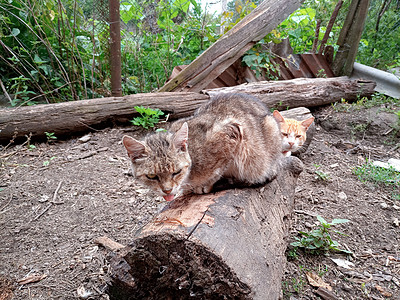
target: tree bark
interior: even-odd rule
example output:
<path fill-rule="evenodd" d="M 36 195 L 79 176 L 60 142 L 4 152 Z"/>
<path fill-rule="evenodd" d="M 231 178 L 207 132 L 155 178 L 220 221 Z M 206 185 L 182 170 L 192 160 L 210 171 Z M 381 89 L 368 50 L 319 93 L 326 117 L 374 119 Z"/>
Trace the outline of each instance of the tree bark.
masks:
<path fill-rule="evenodd" d="M 305 107 L 312 107 L 324 105 L 334 102 L 339 101 L 343 98 L 347 100 L 353 100 L 359 97 L 370 96 L 374 93 L 374 89 L 376 85 L 374 81 L 368 80 L 350 80 L 346 77 L 337 77 L 333 78 L 301 78 L 288 80 L 265 82 L 255 82 L 231 87 L 208 90 L 203 91 L 212 97 L 219 93 L 246 93 L 257 97 L 269 107 L 274 107 L 278 109 L 284 109 L 304 106 Z"/>
<path fill-rule="evenodd" d="M 253 11 L 237 24 L 197 58 L 177 76 L 168 82 L 159 90 L 160 92 L 175 91 L 184 91 L 199 92 L 215 79 L 248 50 L 252 48 L 254 44 L 263 38 L 289 15 L 300 7 L 301 1 L 297 0 L 265 0 Z"/>
<path fill-rule="evenodd" d="M 14 137 L 23 137 L 30 134 L 34 137 L 41 137 L 45 136 L 44 132 L 53 132 L 55 136 L 70 135 L 77 132 L 88 131 L 91 126 L 106 122 L 115 121 L 126 123 L 136 114 L 135 106 L 142 106 L 160 109 L 170 115 L 170 119 L 175 119 L 190 116 L 199 106 L 207 101 L 217 93 L 224 92 L 236 92 L 252 94 L 271 107 L 282 109 L 304 106 L 310 107 L 323 105 L 338 101 L 343 98 L 347 100 L 355 99 L 359 96 L 370 96 L 374 91 L 375 83 L 371 81 L 359 80 L 351 80 L 345 77 L 337 78 L 300 79 L 271 82 L 260 82 L 204 91 L 207 94 L 191 93 L 152 93 L 131 95 L 119 98 L 115 97 L 85 100 L 70 102 L 13 108 L 0 109 L 0 142 L 7 143 Z"/>
<path fill-rule="evenodd" d="M 290 220 L 294 207 L 294 192 L 298 176 L 302 170 L 302 162 L 294 156 L 283 159 L 282 169 L 276 179 L 262 187 L 227 190 L 211 194 L 182 197 L 168 204 L 159 215 L 138 233 L 131 244 L 113 256 L 110 262 L 109 294 L 111 299 L 258 299 L 278 299 L 281 291 L 281 281 L 286 261 L 285 254 Z"/>

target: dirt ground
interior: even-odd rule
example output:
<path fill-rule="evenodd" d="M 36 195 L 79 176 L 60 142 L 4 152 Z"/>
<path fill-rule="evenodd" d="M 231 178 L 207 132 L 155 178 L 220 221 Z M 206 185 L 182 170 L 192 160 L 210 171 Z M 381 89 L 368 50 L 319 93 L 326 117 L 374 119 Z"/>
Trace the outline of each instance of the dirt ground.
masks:
<path fill-rule="evenodd" d="M 29 150 L 28 145 L 3 148 L 0 153 L 0 299 L 109 299 L 103 292 L 107 270 L 107 251 L 94 243 L 94 239 L 104 235 L 122 244 L 128 244 L 137 230 L 152 218 L 165 204 L 164 200 L 136 184 L 128 172 L 128 162 L 120 140 L 125 133 L 139 137 L 145 132 L 131 128 L 113 128 L 91 133 L 87 141 L 81 141 L 76 137 L 68 140 L 37 144 Z M 305 167 L 296 189 L 296 209 L 293 215 L 291 241 L 298 235 L 298 231 L 310 231 L 318 224 L 316 216 L 320 215 L 329 221 L 335 218 L 346 218 L 351 222 L 335 226 L 346 236 L 332 235 L 342 248 L 352 251 L 352 255 L 341 253 L 310 255 L 298 250 L 295 256 L 289 248 L 288 254 L 289 258 L 282 286 L 284 299 L 321 299 L 317 295 L 317 287 L 311 286 L 306 276 L 307 272 L 314 272 L 330 287 L 338 299 L 400 299 L 400 230 L 398 223 L 400 216 L 400 201 L 395 199 L 395 194 L 400 192 L 388 187 L 362 182 L 352 173 L 354 168 L 365 163 L 365 159 L 386 161 L 390 158 L 400 159 L 399 147 L 399 135 L 393 127 L 398 125 L 398 116 L 387 111 L 398 111 L 400 107 L 380 106 L 369 109 L 345 105 L 329 106 L 313 110 L 317 129 L 310 147 L 301 157 Z M 341 258 L 353 263 L 350 270 L 338 265 L 331 258 Z"/>

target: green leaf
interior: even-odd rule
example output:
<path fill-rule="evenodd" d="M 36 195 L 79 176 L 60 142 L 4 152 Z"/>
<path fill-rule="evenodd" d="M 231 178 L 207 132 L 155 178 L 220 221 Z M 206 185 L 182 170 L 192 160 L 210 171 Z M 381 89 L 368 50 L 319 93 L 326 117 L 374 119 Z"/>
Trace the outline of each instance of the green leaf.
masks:
<path fill-rule="evenodd" d="M 322 217 L 319 215 L 317 215 L 317 218 L 319 222 L 323 225 L 327 225 L 328 224 L 326 220 Z"/>
<path fill-rule="evenodd" d="M 44 61 L 37 55 L 39 54 L 35 54 L 34 58 L 34 62 L 39 65 L 45 63 L 47 62 L 45 61 Z"/>
<path fill-rule="evenodd" d="M 20 34 L 20 30 L 17 28 L 13 28 L 11 31 L 11 36 L 14 36 L 15 37 L 19 35 Z"/>
<path fill-rule="evenodd" d="M 350 221 L 347 219 L 333 219 L 331 222 L 332 225 L 346 223 Z"/>

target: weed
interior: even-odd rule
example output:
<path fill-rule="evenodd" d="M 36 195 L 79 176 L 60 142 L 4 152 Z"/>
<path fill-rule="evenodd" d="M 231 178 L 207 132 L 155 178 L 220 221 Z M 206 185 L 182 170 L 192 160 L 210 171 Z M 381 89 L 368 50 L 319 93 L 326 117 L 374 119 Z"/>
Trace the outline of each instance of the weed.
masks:
<path fill-rule="evenodd" d="M 29 151 L 33 151 L 32 150 L 36 149 L 36 146 L 31 144 L 27 145 L 28 152 Z"/>
<path fill-rule="evenodd" d="M 315 174 L 316 174 L 315 179 L 324 181 L 328 181 L 330 179 L 330 175 L 329 174 L 324 172 L 320 170 L 318 170 L 320 167 L 320 165 L 314 164 L 315 169 L 316 167 Z"/>
<path fill-rule="evenodd" d="M 328 271 L 328 267 L 327 265 L 323 265 L 319 264 L 318 267 L 317 269 L 316 267 L 316 271 L 318 275 L 318 276 L 322 278 Z"/>
<path fill-rule="evenodd" d="M 319 78 L 327 78 L 327 75 L 325 70 L 323 69 L 321 69 L 317 72 L 316 77 Z"/>
<path fill-rule="evenodd" d="M 365 97 L 359 98 L 355 104 L 356 105 L 362 106 L 366 108 L 369 108 L 377 106 L 381 106 L 384 108 L 389 109 L 389 111 L 393 111 L 393 107 L 400 106 L 400 100 L 395 98 L 390 97 L 380 93 L 375 93 L 369 98 Z"/>
<path fill-rule="evenodd" d="M 52 160 L 56 158 L 55 156 L 51 157 L 50 159 L 43 162 L 43 166 L 46 167 L 49 165 Z"/>
<path fill-rule="evenodd" d="M 53 132 L 45 132 L 46 138 L 47 138 L 47 142 L 51 142 L 56 140 L 57 138 Z"/>
<path fill-rule="evenodd" d="M 349 112 L 352 106 L 348 103 L 346 99 L 342 98 L 341 99 L 340 103 L 338 102 L 332 103 L 331 105 L 334 111 L 339 112 Z"/>
<path fill-rule="evenodd" d="M 297 248 L 294 248 L 290 249 L 287 253 L 288 259 L 294 260 L 298 258 Z"/>
<path fill-rule="evenodd" d="M 296 293 L 300 294 L 304 288 L 304 287 L 306 284 L 305 280 L 301 277 L 297 278 L 292 278 L 292 286 L 293 288 Z"/>
<path fill-rule="evenodd" d="M 141 126 L 146 129 L 150 127 L 154 127 L 160 120 L 160 116 L 162 116 L 165 114 L 161 110 L 157 109 L 146 108 L 142 106 L 134 106 L 135 110 L 140 114 L 140 117 L 136 117 L 132 120 L 131 121 L 132 124 L 137 126 Z"/>
<path fill-rule="evenodd" d="M 350 253 L 352 252 L 339 248 L 339 243 L 331 238 L 331 227 L 338 224 L 349 222 L 349 220 L 345 219 L 333 219 L 329 224 L 325 219 L 318 215 L 317 218 L 320 223 L 317 228 L 309 232 L 298 231 L 303 236 L 300 238 L 295 238 L 297 242 L 292 242 L 291 245 L 297 248 L 303 248 L 313 254 L 330 251 L 337 251 L 341 252 Z M 336 230 L 332 232 L 339 234 L 343 234 L 340 232 Z"/>

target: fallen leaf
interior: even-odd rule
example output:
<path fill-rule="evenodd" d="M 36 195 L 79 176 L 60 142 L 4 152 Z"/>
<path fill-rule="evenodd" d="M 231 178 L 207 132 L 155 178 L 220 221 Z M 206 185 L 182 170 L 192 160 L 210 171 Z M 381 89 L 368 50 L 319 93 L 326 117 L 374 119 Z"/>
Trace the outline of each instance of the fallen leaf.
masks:
<path fill-rule="evenodd" d="M 328 284 L 323 281 L 323 279 L 313 272 L 306 272 L 306 276 L 309 282 L 309 284 L 315 287 L 321 287 L 326 289 L 330 291 L 332 291 L 332 287 Z"/>
<path fill-rule="evenodd" d="M 384 289 L 384 288 L 378 285 L 375 285 L 375 288 L 385 297 L 392 297 L 392 294 Z"/>
<path fill-rule="evenodd" d="M 332 261 L 336 263 L 339 267 L 342 267 L 347 269 L 351 269 L 355 266 L 354 263 L 351 262 L 347 260 L 338 258 L 338 259 L 331 258 Z"/>

